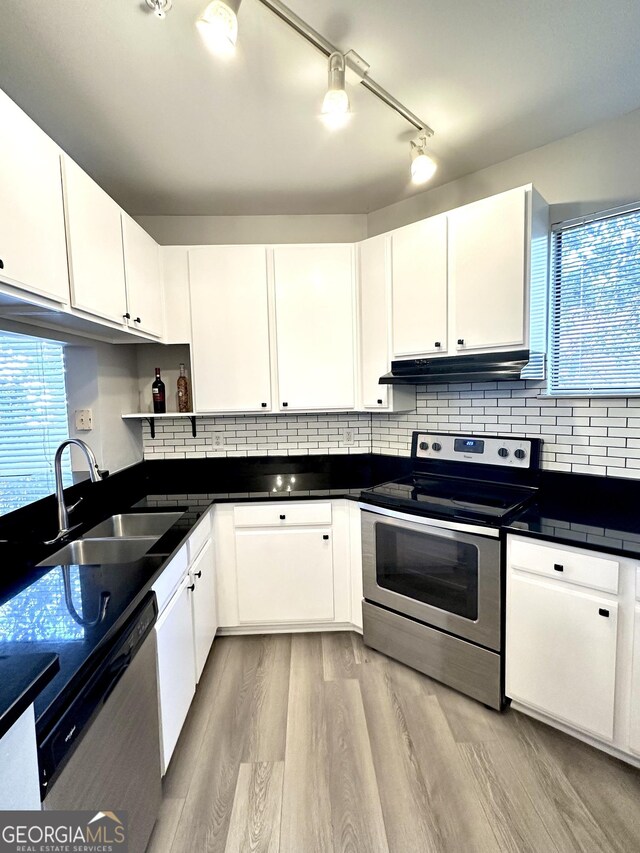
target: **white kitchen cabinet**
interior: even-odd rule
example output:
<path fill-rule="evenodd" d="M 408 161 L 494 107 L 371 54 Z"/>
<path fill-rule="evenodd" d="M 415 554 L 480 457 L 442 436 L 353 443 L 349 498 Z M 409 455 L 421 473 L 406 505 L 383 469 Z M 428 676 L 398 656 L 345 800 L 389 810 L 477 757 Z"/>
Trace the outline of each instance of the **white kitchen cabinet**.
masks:
<path fill-rule="evenodd" d="M 40 810 L 41 806 L 38 761 L 34 708 L 33 703 L 20 716 L 0 739 L 0 811 Z"/>
<path fill-rule="evenodd" d="M 193 386 L 195 405 L 198 411 L 229 412 L 258 412 L 271 410 L 271 385 L 267 280 L 267 250 L 260 246 L 214 246 L 189 250 L 192 338 Z"/>
<path fill-rule="evenodd" d="M 212 645 L 218 626 L 217 614 L 214 551 L 213 541 L 209 539 L 191 565 L 189 571 L 192 587 L 192 610 L 196 676 L 196 681 L 199 681 Z"/>
<path fill-rule="evenodd" d="M 334 619 L 333 562 L 331 527 L 311 529 L 302 528 L 280 529 L 244 529 L 236 531 L 236 558 L 239 623 L 253 623 L 311 622 Z"/>
<path fill-rule="evenodd" d="M 380 377 L 390 371 L 390 241 L 385 234 L 364 241 L 358 244 L 360 344 L 360 360 L 361 404 L 365 411 L 390 411 L 411 410 L 415 408 L 415 387 L 397 387 L 379 384 Z"/>
<path fill-rule="evenodd" d="M 447 352 L 447 216 L 441 215 L 414 223 L 394 231 L 391 236 L 392 272 L 392 350 L 394 358 Z"/>
<path fill-rule="evenodd" d="M 345 244 L 328 245 L 281 246 L 274 248 L 275 305 L 277 338 L 278 402 L 281 410 L 310 410 L 353 409 L 355 405 L 355 292 L 353 246 Z"/>
<path fill-rule="evenodd" d="M 71 290 L 71 302 L 74 308 L 119 324 L 124 324 L 127 307 L 121 219 L 121 209 L 81 168 L 65 155 L 63 159 L 64 193 Z"/>
<path fill-rule="evenodd" d="M 160 266 L 160 249 L 155 240 L 134 220 L 123 212 L 122 217 L 122 229 L 127 301 L 127 323 L 131 328 L 162 338 L 164 325 L 163 285 Z"/>
<path fill-rule="evenodd" d="M 191 592 L 191 581 L 187 574 L 182 581 L 156 623 L 159 707 L 161 742 L 162 773 L 165 774 L 191 704 L 196 687 L 196 666 L 194 645 Z"/>
<path fill-rule="evenodd" d="M 450 352 L 459 351 L 523 347 L 526 343 L 526 301 L 528 293 L 529 199 L 527 188 L 520 187 L 456 209 L 448 213 L 448 269 L 452 319 Z"/>
<path fill-rule="evenodd" d="M 69 303 L 69 285 L 60 164 L 60 152 L 55 143 L 0 90 L 0 184 L 1 188 L 0 217 L 0 280 L 33 293 L 64 304 Z"/>
<path fill-rule="evenodd" d="M 629 741 L 630 749 L 635 753 L 640 755 L 640 604 L 636 604 L 634 614 L 633 643 L 632 662 L 631 685 L 630 712 L 630 732 Z M 640 582 L 640 568 L 637 573 Z"/>
<path fill-rule="evenodd" d="M 609 741 L 613 738 L 617 643 L 617 602 L 553 580 L 545 581 L 510 570 L 507 582 L 506 653 L 506 693 L 511 698 L 598 737 Z"/>

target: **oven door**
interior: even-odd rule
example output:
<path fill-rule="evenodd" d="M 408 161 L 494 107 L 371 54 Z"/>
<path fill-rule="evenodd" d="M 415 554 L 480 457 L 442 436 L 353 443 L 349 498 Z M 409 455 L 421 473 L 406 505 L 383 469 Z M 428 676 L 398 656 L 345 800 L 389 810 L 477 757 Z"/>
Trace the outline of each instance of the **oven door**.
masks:
<path fill-rule="evenodd" d="M 474 533 L 472 525 L 456 525 L 445 521 L 362 511 L 363 582 L 365 599 L 498 652 L 501 645 L 501 585 L 500 547 L 498 530 L 479 528 L 483 533 Z"/>

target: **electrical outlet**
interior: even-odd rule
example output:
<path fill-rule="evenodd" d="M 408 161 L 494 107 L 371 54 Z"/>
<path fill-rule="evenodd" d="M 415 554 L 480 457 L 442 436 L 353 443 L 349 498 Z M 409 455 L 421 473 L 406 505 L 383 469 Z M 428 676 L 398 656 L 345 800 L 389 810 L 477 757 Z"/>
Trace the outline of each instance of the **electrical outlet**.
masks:
<path fill-rule="evenodd" d="M 224 431 L 220 430 L 212 433 L 212 439 L 211 443 L 214 450 L 223 450 L 225 443 L 225 438 Z"/>
<path fill-rule="evenodd" d="M 79 410 L 75 410 L 75 429 L 78 431 L 91 431 L 93 428 L 92 413 L 92 409 L 83 409 Z"/>
<path fill-rule="evenodd" d="M 353 446 L 355 443 L 355 432 L 353 428 L 347 428 L 342 431 L 342 444 L 346 446 Z"/>

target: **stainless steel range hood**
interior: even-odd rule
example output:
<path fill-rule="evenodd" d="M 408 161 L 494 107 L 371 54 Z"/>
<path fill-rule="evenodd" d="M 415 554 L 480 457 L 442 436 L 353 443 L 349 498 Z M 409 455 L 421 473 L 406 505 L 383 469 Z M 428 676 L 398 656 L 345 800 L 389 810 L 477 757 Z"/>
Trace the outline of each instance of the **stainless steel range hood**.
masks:
<path fill-rule="evenodd" d="M 478 354 L 426 359 L 415 359 L 392 361 L 391 372 L 381 377 L 378 384 L 401 385 L 432 384 L 478 381 L 490 381 L 511 380 L 524 378 L 521 374 L 530 361 L 529 350 L 517 350 L 507 352 Z"/>

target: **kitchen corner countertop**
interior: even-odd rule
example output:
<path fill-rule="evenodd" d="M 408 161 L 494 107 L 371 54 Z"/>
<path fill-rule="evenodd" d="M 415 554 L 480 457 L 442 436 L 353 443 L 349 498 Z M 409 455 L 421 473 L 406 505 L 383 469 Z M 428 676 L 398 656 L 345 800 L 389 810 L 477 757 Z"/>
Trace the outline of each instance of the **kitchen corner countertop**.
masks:
<path fill-rule="evenodd" d="M 0 656 L 0 740 L 32 703 L 33 703 L 44 687 L 53 679 L 60 667 L 58 655 L 53 653 L 35 654 L 4 655 Z"/>

